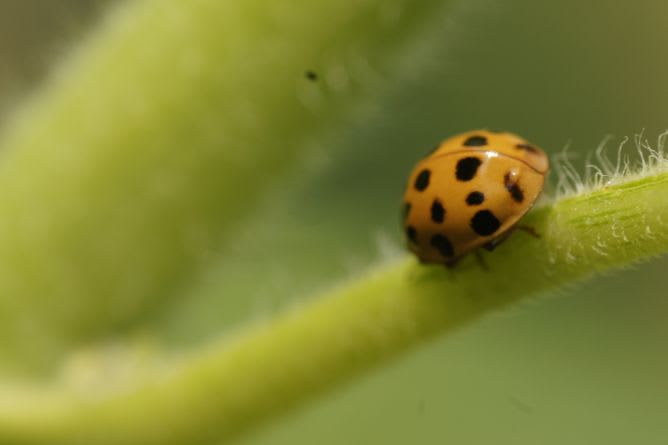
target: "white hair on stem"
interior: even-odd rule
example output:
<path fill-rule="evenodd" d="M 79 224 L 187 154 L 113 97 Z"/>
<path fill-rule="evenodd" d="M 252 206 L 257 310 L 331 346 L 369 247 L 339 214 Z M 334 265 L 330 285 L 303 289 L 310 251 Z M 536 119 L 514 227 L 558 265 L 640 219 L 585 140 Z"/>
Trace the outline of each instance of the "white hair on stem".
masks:
<path fill-rule="evenodd" d="M 633 136 L 633 148 L 628 148 L 629 137 L 622 138 L 616 150 L 615 157 L 611 159 L 608 148 L 613 139 L 611 135 L 606 135 L 595 150 L 587 155 L 583 172 L 576 168 L 573 162 L 577 155 L 569 152 L 571 142 L 566 143 L 562 151 L 552 157 L 556 178 L 556 199 L 578 195 L 595 189 L 623 183 L 641 177 L 660 173 L 668 170 L 668 158 L 666 152 L 666 143 L 668 139 L 668 129 L 659 135 L 655 147 L 646 139 L 644 130 Z"/>

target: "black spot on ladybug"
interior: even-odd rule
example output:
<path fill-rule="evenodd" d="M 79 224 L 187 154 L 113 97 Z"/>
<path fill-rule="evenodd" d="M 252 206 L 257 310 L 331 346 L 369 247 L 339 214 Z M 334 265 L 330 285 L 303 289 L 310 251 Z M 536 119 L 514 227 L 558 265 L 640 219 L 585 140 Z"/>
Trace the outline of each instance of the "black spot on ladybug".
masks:
<path fill-rule="evenodd" d="M 467 157 L 458 161 L 456 168 L 456 178 L 460 181 L 468 181 L 474 178 L 478 169 L 482 162 L 478 158 L 474 157 Z"/>
<path fill-rule="evenodd" d="M 481 210 L 476 213 L 471 220 L 470 224 L 472 228 L 478 235 L 483 236 L 487 236 L 491 235 L 498 230 L 501 224 L 500 222 L 491 211 L 487 210 Z"/>
<path fill-rule="evenodd" d="M 412 226 L 408 226 L 406 229 L 406 235 L 409 240 L 413 243 L 417 244 L 417 233 L 416 229 Z"/>
<path fill-rule="evenodd" d="M 439 200 L 435 199 L 431 207 L 431 218 L 433 222 L 438 223 L 443 223 L 445 216 L 445 210 L 443 206 Z"/>
<path fill-rule="evenodd" d="M 410 213 L 411 207 L 411 203 L 407 202 L 405 203 L 404 204 L 402 213 L 403 215 L 403 220 L 405 221 L 408 217 Z"/>
<path fill-rule="evenodd" d="M 431 172 L 427 169 L 425 169 L 420 172 L 416 178 L 414 185 L 415 189 L 419 191 L 423 191 L 428 187 L 430 179 Z"/>
<path fill-rule="evenodd" d="M 315 71 L 311 70 L 307 70 L 305 73 L 305 77 L 309 80 L 314 82 L 318 80 L 319 76 L 318 75 Z"/>
<path fill-rule="evenodd" d="M 511 173 L 506 173 L 504 177 L 505 188 L 509 191 L 512 198 L 515 202 L 521 203 L 524 199 L 524 194 L 517 182 L 513 181 Z"/>
<path fill-rule="evenodd" d="M 466 139 L 463 144 L 465 146 L 476 147 L 483 146 L 487 145 L 487 138 L 483 136 L 478 135 L 474 135 Z"/>
<path fill-rule="evenodd" d="M 516 147 L 517 149 L 530 152 L 531 153 L 538 153 L 538 149 L 529 144 L 517 144 Z"/>
<path fill-rule="evenodd" d="M 440 234 L 435 234 L 431 239 L 431 245 L 439 251 L 439 253 L 445 257 L 454 257 L 454 249 L 451 243 L 447 237 Z"/>
<path fill-rule="evenodd" d="M 482 204 L 484 202 L 485 198 L 484 194 L 481 192 L 477 191 L 473 191 L 468 195 L 466 199 L 466 203 L 471 206 L 478 205 Z"/>

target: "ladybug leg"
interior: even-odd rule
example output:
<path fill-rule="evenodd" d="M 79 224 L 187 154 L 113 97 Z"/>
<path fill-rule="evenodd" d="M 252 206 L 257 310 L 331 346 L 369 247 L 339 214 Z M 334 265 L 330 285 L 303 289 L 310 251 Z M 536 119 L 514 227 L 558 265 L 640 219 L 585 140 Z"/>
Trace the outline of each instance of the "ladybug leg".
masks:
<path fill-rule="evenodd" d="M 452 260 L 446 260 L 444 263 L 444 264 L 446 268 L 451 270 L 452 269 L 456 266 L 459 261 L 459 259 L 456 259 Z"/>
<path fill-rule="evenodd" d="M 490 252 L 495 250 L 498 246 L 506 240 L 510 234 L 510 233 L 507 234 L 499 238 L 494 239 L 488 242 L 482 246 L 485 250 L 490 251 Z"/>
<path fill-rule="evenodd" d="M 501 240 L 494 240 L 487 243 L 482 246 L 484 249 L 490 252 L 494 251 L 497 246 L 503 241 L 503 239 Z"/>
<path fill-rule="evenodd" d="M 480 266 L 485 272 L 489 272 L 489 268 L 485 260 L 481 251 L 479 250 L 475 250 L 474 253 L 476 260 Z"/>
<path fill-rule="evenodd" d="M 517 224 L 516 229 L 523 231 L 529 234 L 535 238 L 540 239 L 541 235 L 538 233 L 534 227 L 522 225 L 518 225 Z"/>

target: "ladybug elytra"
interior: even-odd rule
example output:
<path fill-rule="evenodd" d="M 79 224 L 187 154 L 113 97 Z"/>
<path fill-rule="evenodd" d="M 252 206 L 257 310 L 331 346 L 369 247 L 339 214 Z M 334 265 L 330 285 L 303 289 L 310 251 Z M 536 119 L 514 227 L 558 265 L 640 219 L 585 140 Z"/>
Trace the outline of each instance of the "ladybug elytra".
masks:
<path fill-rule="evenodd" d="M 523 216 L 530 210 L 542 191 L 549 168 L 549 159 L 541 149 L 512 133 L 477 130 L 458 135 L 441 142 L 433 152 L 417 164 L 410 176 L 404 196 L 403 224 L 409 248 L 424 263 L 442 263 L 451 267 L 463 256 L 481 247 L 491 250 L 509 235 Z"/>

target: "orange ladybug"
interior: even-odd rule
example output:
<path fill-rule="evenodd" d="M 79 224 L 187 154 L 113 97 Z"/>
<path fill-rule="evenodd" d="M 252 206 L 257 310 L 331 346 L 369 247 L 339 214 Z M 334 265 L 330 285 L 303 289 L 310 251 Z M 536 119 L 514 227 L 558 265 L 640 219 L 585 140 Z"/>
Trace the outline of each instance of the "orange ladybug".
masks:
<path fill-rule="evenodd" d="M 530 210 L 542 191 L 549 168 L 549 160 L 544 151 L 512 133 L 478 130 L 461 134 L 445 140 L 429 155 L 417 164 L 410 176 L 404 196 L 403 213 L 403 224 L 409 248 L 424 263 L 442 263 L 449 267 L 454 265 L 460 258 L 480 247 L 492 250 L 512 232 L 521 218 Z"/>

